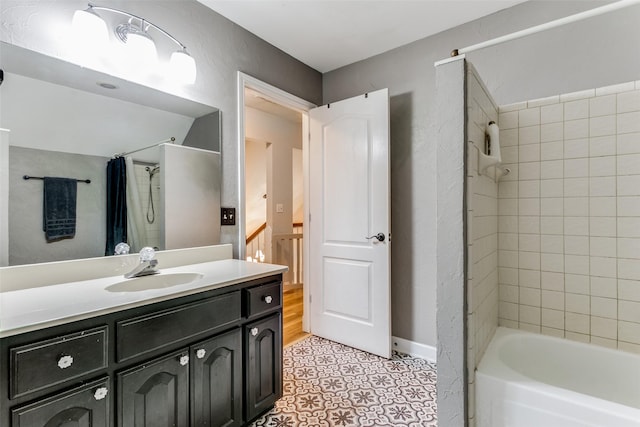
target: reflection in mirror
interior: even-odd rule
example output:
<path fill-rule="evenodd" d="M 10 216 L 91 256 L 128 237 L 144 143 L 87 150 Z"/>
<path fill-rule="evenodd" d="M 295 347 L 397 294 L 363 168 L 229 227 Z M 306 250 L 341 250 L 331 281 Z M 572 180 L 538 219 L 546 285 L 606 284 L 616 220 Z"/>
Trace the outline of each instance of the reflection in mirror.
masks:
<path fill-rule="evenodd" d="M 140 194 L 130 202 L 144 230 L 132 247 L 132 252 L 145 245 L 169 249 L 219 243 L 219 197 L 220 173 L 220 112 L 214 108 L 97 72 L 6 43 L 0 43 L 4 81 L 0 88 L 0 128 L 9 129 L 8 138 L 3 137 L 0 153 L 8 153 L 8 195 L 0 191 L 1 204 L 7 212 L 9 232 L 0 234 L 0 244 L 8 250 L 8 264 L 13 265 L 101 256 L 105 254 L 106 238 L 106 163 L 119 154 L 128 153 L 131 181 Z M 38 177 L 60 177 L 92 181 L 89 183 L 77 182 L 75 236 L 48 243 L 43 232 L 43 180 L 24 180 L 23 175 Z M 166 239 L 171 230 L 185 225 L 178 218 L 184 218 L 200 228 L 178 240 Z M 208 201 L 202 206 L 191 205 L 204 197 Z M 201 212 L 199 219 L 192 216 L 193 211 Z M 162 143 L 174 138 L 174 143 Z M 201 229 L 204 220 L 207 231 Z"/>

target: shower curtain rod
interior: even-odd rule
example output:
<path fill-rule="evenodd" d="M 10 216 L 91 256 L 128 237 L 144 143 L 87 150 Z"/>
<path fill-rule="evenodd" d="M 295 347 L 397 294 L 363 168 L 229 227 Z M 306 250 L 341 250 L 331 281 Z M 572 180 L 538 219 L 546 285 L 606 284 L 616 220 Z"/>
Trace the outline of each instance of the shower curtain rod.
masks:
<path fill-rule="evenodd" d="M 155 147 L 165 143 L 172 143 L 172 145 L 175 141 L 175 137 L 170 137 L 169 139 L 161 141 L 146 147 L 141 148 L 127 152 L 116 154 L 115 153 L 114 158 L 123 157 L 146 149 Z"/>
<path fill-rule="evenodd" d="M 512 33 L 459 49 L 454 49 L 451 53 L 451 57 L 453 57 L 477 50 L 520 38 L 533 34 L 557 27 L 582 20 L 637 4 L 640 4 L 640 0 L 621 0 L 616 2 L 572 15 Z M 447 60 L 437 61 L 436 65 Z"/>

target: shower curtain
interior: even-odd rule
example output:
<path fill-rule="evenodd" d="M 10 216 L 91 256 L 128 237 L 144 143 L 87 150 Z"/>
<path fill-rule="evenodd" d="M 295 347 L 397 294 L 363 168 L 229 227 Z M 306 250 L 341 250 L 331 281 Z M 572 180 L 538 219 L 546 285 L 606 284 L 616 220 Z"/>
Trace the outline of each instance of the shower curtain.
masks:
<path fill-rule="evenodd" d="M 146 228 L 144 222 L 144 214 L 138 187 L 133 160 L 130 156 L 126 158 L 127 189 L 126 193 L 127 207 L 128 242 L 131 252 L 138 252 L 142 247 L 146 246 L 147 241 Z"/>
<path fill-rule="evenodd" d="M 105 253 L 106 256 L 113 255 L 115 247 L 118 243 L 127 241 L 127 221 L 126 214 L 127 210 L 126 197 L 126 179 L 125 158 L 118 157 L 109 161 L 107 165 L 107 230 L 107 235 Z"/>

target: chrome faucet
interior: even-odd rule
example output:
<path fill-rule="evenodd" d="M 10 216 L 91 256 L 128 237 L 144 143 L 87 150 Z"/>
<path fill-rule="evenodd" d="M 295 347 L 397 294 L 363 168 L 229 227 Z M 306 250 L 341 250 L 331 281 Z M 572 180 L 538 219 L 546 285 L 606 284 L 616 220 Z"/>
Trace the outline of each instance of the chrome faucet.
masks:
<path fill-rule="evenodd" d="M 154 258 L 155 252 L 153 248 L 149 247 L 143 247 L 140 252 L 140 263 L 130 272 L 125 274 L 124 277 L 127 278 L 141 277 L 142 276 L 151 275 L 159 273 L 158 269 L 158 260 Z"/>

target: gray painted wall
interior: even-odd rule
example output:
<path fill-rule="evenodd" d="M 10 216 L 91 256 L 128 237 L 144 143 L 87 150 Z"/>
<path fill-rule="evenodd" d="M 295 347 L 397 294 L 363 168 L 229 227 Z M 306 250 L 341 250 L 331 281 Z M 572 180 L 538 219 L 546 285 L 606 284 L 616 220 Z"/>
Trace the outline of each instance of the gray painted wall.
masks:
<path fill-rule="evenodd" d="M 194 120 L 192 125 L 188 132 L 182 145 L 197 148 L 219 152 L 220 150 L 220 125 L 221 115 L 220 111 L 216 111 L 216 112 L 205 115 Z"/>
<path fill-rule="evenodd" d="M 390 89 L 391 107 L 391 156 L 393 253 L 392 258 L 392 293 L 393 335 L 432 346 L 436 345 L 436 138 L 438 126 L 436 119 L 434 62 L 448 57 L 452 50 L 605 4 L 597 1 L 530 1 L 473 22 L 325 74 L 323 78 L 323 102 L 327 103 L 386 87 Z M 475 66 L 498 105 L 640 79 L 640 24 L 640 5 L 622 10 L 472 53 L 466 56 Z"/>

